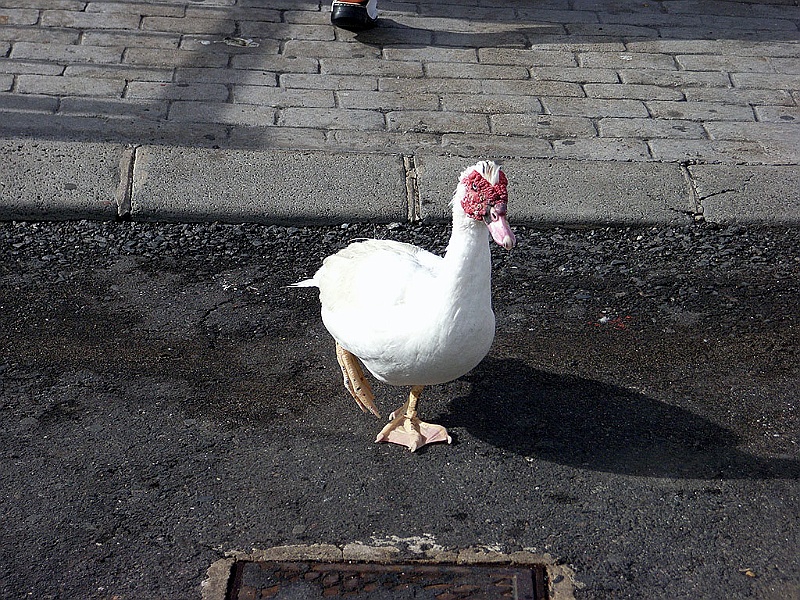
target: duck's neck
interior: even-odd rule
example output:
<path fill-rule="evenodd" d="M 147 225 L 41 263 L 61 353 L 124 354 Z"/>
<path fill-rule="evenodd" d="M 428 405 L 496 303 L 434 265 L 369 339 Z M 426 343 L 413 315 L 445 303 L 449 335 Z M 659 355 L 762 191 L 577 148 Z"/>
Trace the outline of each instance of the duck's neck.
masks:
<path fill-rule="evenodd" d="M 442 292 L 448 294 L 453 302 L 463 300 L 467 302 L 485 305 L 491 305 L 491 259 L 487 228 L 482 222 L 472 219 L 465 215 L 459 204 L 454 207 L 452 232 L 444 258 L 443 285 L 447 288 Z"/>

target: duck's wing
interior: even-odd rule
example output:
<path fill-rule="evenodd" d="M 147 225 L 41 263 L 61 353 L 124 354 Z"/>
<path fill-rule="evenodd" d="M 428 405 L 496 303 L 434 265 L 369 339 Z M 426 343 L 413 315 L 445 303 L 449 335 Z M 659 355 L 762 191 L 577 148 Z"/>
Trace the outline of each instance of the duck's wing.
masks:
<path fill-rule="evenodd" d="M 434 282 L 441 258 L 413 245 L 387 240 L 368 240 L 354 243 L 326 259 L 312 280 L 320 288 L 320 298 L 324 312 L 331 313 L 356 311 L 367 317 L 390 318 L 393 310 L 414 301 Z"/>

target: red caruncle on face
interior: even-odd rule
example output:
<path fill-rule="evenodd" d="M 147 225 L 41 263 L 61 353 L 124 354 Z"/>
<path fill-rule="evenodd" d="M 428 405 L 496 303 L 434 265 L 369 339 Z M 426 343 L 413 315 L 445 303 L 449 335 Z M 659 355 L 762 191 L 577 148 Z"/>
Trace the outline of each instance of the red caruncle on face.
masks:
<path fill-rule="evenodd" d="M 495 207 L 495 212 L 504 216 L 508 199 L 507 187 L 508 182 L 504 173 L 500 172 L 498 182 L 493 187 L 478 171 L 472 171 L 469 175 L 463 178 L 461 182 L 466 188 L 466 193 L 461 203 L 466 214 L 470 217 L 477 220 L 484 220 L 489 214 L 490 208 Z"/>

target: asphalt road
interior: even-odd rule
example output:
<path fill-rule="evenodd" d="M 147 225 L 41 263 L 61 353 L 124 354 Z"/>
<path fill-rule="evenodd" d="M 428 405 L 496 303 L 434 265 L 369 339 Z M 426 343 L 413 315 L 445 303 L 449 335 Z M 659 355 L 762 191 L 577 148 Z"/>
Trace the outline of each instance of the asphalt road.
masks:
<path fill-rule="evenodd" d="M 322 257 L 360 236 L 393 237 L 442 251 L 448 232 L 444 226 L 361 226 L 318 228 L 85 223 L 0 224 L 0 598 L 196 599 L 207 568 L 227 550 L 263 548 L 279 544 L 369 542 L 418 536 L 449 549 L 483 544 L 548 553 L 576 570 L 578 598 L 800 598 L 800 419 L 798 415 L 800 230 L 706 227 L 567 231 L 517 228 L 520 246 L 511 253 L 493 249 L 498 336 L 489 358 L 462 380 L 431 388 L 421 403 L 421 415 L 448 426 L 455 442 L 409 453 L 398 447 L 371 443 L 382 423 L 360 412 L 342 388 L 331 341 L 320 322 L 315 291 L 285 287 L 313 273 Z M 402 402 L 404 391 L 376 385 L 379 407 L 386 413 Z"/>

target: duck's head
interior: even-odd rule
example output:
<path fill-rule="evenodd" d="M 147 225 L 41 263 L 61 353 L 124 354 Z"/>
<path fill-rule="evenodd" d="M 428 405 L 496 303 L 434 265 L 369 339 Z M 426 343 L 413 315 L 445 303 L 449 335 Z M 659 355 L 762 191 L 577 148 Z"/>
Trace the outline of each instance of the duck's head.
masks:
<path fill-rule="evenodd" d="M 458 192 L 461 206 L 468 217 L 486 224 L 492 237 L 496 243 L 508 250 L 512 249 L 516 244 L 516 238 L 508 223 L 506 216 L 507 212 L 508 194 L 507 189 L 508 181 L 500 166 L 491 161 L 481 161 L 464 171 L 461 175 Z"/>

